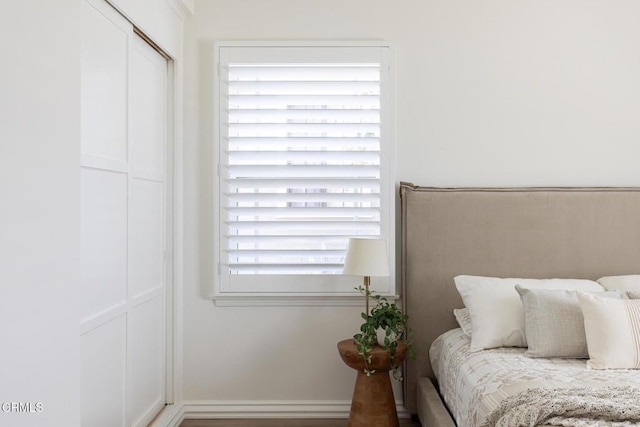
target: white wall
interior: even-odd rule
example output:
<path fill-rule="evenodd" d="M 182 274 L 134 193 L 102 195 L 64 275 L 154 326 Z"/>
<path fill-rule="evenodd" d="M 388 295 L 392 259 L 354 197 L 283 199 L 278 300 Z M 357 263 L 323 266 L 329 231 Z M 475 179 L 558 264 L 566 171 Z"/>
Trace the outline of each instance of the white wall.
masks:
<path fill-rule="evenodd" d="M 350 399 L 354 374 L 341 363 L 334 345 L 358 331 L 358 308 L 218 308 L 203 296 L 210 292 L 212 277 L 212 62 L 213 40 L 385 40 L 395 43 L 397 180 L 437 186 L 640 185 L 640 128 L 637 124 L 640 112 L 640 3 L 633 0 L 620 0 L 614 6 L 606 0 L 540 0 L 443 1 L 426 0 L 196 0 L 196 16 L 188 23 L 186 40 L 185 157 L 185 399 L 219 404 L 229 400 L 333 401 Z"/>
<path fill-rule="evenodd" d="M 41 403 L 41 413 L 0 413 L 0 425 L 71 427 L 79 425 L 79 313 L 76 301 L 79 288 L 80 194 L 79 159 L 80 124 L 79 117 L 80 95 L 80 31 L 79 22 L 80 2 L 76 0 L 60 0 L 53 2 L 7 2 L 0 15 L 0 51 L 2 56 L 0 112 L 0 336 L 2 340 L 0 355 L 0 402 Z"/>
<path fill-rule="evenodd" d="M 426 2 L 423 8 L 413 8 L 414 18 L 405 15 L 403 30 L 391 36 L 398 40 L 398 162 L 403 172 L 397 178 L 423 184 L 450 186 L 558 185 L 569 186 L 600 185 L 640 185 L 637 161 L 640 152 L 638 118 L 640 111 L 640 82 L 639 27 L 633 22 L 640 17 L 640 3 L 631 1 L 608 2 L 604 0 L 590 1 L 504 1 Z"/>

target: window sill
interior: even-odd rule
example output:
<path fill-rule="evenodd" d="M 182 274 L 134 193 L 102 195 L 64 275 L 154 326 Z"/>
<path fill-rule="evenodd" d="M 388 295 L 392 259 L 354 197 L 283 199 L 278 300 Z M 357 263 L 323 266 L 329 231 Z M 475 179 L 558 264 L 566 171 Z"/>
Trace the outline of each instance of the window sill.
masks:
<path fill-rule="evenodd" d="M 247 307 L 295 306 L 303 307 L 314 306 L 353 307 L 357 307 L 364 306 L 364 297 L 361 295 L 271 295 L 264 296 L 256 295 L 214 295 L 211 298 L 215 306 L 222 307 Z M 381 295 L 392 301 L 396 301 L 400 299 L 400 295 Z"/>

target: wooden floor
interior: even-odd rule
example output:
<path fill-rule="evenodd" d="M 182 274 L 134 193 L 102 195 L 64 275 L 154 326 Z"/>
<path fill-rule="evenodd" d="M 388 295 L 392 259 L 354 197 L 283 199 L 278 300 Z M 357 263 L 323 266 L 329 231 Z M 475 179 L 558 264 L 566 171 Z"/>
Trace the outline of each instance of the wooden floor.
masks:
<path fill-rule="evenodd" d="M 183 421 L 180 427 L 346 427 L 348 421 L 345 419 L 257 419 L 246 419 L 244 420 L 236 419 L 230 420 L 187 420 Z M 400 427 L 420 427 L 419 421 L 414 421 L 407 419 L 400 419 Z"/>

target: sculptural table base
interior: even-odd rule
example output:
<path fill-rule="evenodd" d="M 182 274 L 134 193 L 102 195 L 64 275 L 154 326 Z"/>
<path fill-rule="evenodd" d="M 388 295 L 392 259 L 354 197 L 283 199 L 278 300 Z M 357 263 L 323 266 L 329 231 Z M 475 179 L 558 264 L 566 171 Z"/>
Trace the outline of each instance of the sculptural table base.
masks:
<path fill-rule="evenodd" d="M 357 376 L 351 406 L 348 427 L 399 427 L 393 391 L 389 375 L 391 368 L 388 352 L 377 346 L 371 351 L 371 362 L 367 368 L 376 371 L 368 376 L 364 373 L 365 364 L 362 357 L 358 355 L 356 345 L 353 339 L 338 342 L 339 352 L 344 362 L 352 368 L 357 370 Z M 401 341 L 398 345 L 395 358 L 397 363 L 401 363 L 405 359 L 406 347 Z"/>

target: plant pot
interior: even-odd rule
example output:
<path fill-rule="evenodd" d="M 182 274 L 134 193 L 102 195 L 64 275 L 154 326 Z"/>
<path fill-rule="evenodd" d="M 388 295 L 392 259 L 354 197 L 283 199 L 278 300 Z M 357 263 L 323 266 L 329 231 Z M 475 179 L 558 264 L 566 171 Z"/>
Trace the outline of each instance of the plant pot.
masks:
<path fill-rule="evenodd" d="M 387 336 L 386 333 L 386 328 L 382 328 L 380 327 L 376 329 L 376 335 L 377 341 L 379 346 L 384 346 L 385 337 Z M 396 339 L 396 334 L 392 332 L 389 336 L 389 339 L 392 340 L 392 341 Z"/>

